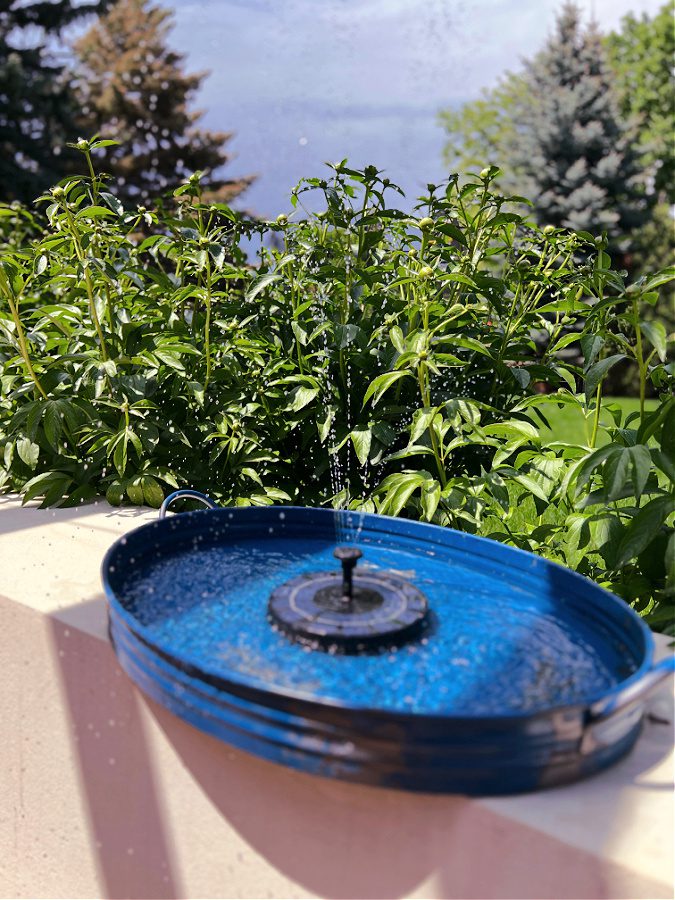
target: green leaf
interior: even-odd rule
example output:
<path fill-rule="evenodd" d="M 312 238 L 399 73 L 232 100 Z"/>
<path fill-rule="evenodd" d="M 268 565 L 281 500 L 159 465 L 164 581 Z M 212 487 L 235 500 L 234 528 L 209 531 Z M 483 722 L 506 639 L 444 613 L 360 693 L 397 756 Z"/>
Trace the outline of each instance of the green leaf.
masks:
<path fill-rule="evenodd" d="M 519 484 L 535 496 L 544 501 L 548 501 L 548 492 L 531 477 L 525 474 L 517 474 L 512 476 L 512 480 Z"/>
<path fill-rule="evenodd" d="M 455 240 L 463 246 L 467 247 L 467 240 L 463 232 L 455 225 L 451 223 L 444 223 L 436 226 L 436 230 Z"/>
<path fill-rule="evenodd" d="M 658 321 L 648 321 L 640 323 L 640 330 L 654 347 L 661 362 L 665 362 L 667 349 L 667 336 L 665 328 L 662 322 Z"/>
<path fill-rule="evenodd" d="M 396 371 L 394 372 L 387 372 L 375 378 L 370 384 L 364 396 L 363 404 L 364 406 L 372 396 L 373 402 L 375 405 L 383 395 L 394 383 L 410 374 L 408 371 Z"/>
<path fill-rule="evenodd" d="M 127 485 L 126 492 L 131 502 L 138 506 L 143 505 L 144 501 L 144 491 L 141 483 L 141 479 L 135 479 Z"/>
<path fill-rule="evenodd" d="M 632 466 L 632 474 L 635 498 L 638 502 L 643 492 L 651 471 L 652 463 L 651 455 L 647 447 L 643 445 L 630 446 L 626 451 L 630 458 Z"/>
<path fill-rule="evenodd" d="M 438 413 L 439 407 L 428 407 L 419 409 L 414 412 L 412 422 L 410 428 L 410 434 L 409 443 L 414 444 L 430 427 L 435 417 Z"/>
<path fill-rule="evenodd" d="M 671 482 L 675 485 L 675 455 L 668 454 L 658 449 L 652 449 L 651 454 L 655 466 L 663 472 Z"/>
<path fill-rule="evenodd" d="M 672 459 L 675 459 L 675 403 L 672 403 L 665 418 L 664 419 L 660 442 L 661 450 Z"/>
<path fill-rule="evenodd" d="M 324 444 L 330 432 L 331 426 L 333 422 L 335 414 L 335 409 L 332 407 L 327 407 L 326 414 L 322 421 L 317 422 L 317 427 L 321 443 Z"/>
<path fill-rule="evenodd" d="M 425 521 L 431 522 L 438 506 L 441 496 L 441 485 L 437 480 L 424 482 L 421 492 L 421 505 Z"/>
<path fill-rule="evenodd" d="M 503 436 L 509 438 L 519 438 L 524 437 L 539 446 L 541 443 L 540 431 L 532 423 L 524 421 L 511 419 L 509 421 L 486 426 L 484 430 L 485 434 Z"/>
<path fill-rule="evenodd" d="M 586 547 L 590 539 L 590 529 L 587 515 L 582 513 L 575 513 L 568 516 L 565 521 L 565 543 L 569 551 L 583 550 Z"/>
<path fill-rule="evenodd" d="M 28 438 L 25 437 L 18 440 L 16 444 L 16 448 L 18 455 L 23 462 L 33 470 L 36 468 L 39 457 L 39 446 Z"/>
<path fill-rule="evenodd" d="M 656 288 L 675 280 L 675 266 L 667 266 L 646 281 L 642 286 L 642 291 L 652 291 Z"/>
<path fill-rule="evenodd" d="M 58 481 L 60 477 L 60 473 L 50 471 L 41 473 L 25 482 L 22 489 L 23 498 L 21 503 L 26 503 L 38 496 L 44 495 L 49 486 Z"/>
<path fill-rule="evenodd" d="M 335 326 L 335 335 L 337 344 L 340 349 L 343 349 L 354 342 L 359 342 L 364 343 L 364 336 L 361 328 L 354 324 L 347 324 L 345 325 L 339 325 Z"/>
<path fill-rule="evenodd" d="M 525 367 L 510 367 L 510 373 L 522 389 L 526 389 L 530 382 L 531 376 Z"/>
<path fill-rule="evenodd" d="M 109 192 L 101 192 L 100 196 L 117 215 L 122 216 L 124 212 L 124 209 L 119 199 Z M 153 241 L 153 243 L 163 239 L 163 236 L 155 235 L 150 238 L 146 239 L 141 249 L 145 249 L 149 244 L 148 242 Z"/>
<path fill-rule="evenodd" d="M 96 140 L 90 145 L 90 150 L 97 149 L 112 146 L 117 146 L 121 143 L 119 141 L 111 139 L 102 139 Z"/>
<path fill-rule="evenodd" d="M 675 531 L 669 536 L 666 548 L 664 562 L 665 562 L 666 578 L 666 585 L 671 589 L 675 589 Z"/>
<path fill-rule="evenodd" d="M 301 326 L 299 322 L 293 320 L 291 323 L 291 327 L 297 342 L 302 346 L 306 346 L 308 342 L 308 335 L 305 329 Z"/>
<path fill-rule="evenodd" d="M 665 521 L 675 510 L 675 498 L 671 496 L 659 496 L 650 501 L 647 505 L 640 509 L 625 528 L 617 549 L 617 553 L 614 562 L 614 568 L 619 569 L 626 565 L 645 549 L 658 532 Z"/>
<path fill-rule="evenodd" d="M 284 491 L 280 489 L 271 487 L 265 487 L 264 489 L 265 493 L 270 499 L 278 501 L 282 501 L 291 502 L 291 497 Z"/>
<path fill-rule="evenodd" d="M 366 464 L 369 456 L 372 438 L 372 432 L 370 427 L 360 426 L 351 431 L 351 438 L 358 460 L 362 466 Z"/>
<path fill-rule="evenodd" d="M 579 339 L 585 363 L 584 367 L 586 371 L 591 367 L 605 343 L 604 338 L 596 334 L 585 334 Z M 573 341 L 576 335 L 568 335 Z"/>
<path fill-rule="evenodd" d="M 573 481 L 576 475 L 575 497 L 577 496 L 589 480 L 592 474 L 616 449 L 616 445 L 610 444 L 593 451 L 584 458 L 583 461 L 580 460 L 577 466 L 570 470 L 564 484 L 565 487 Z"/>
<path fill-rule="evenodd" d="M 589 402 L 595 393 L 598 386 L 602 381 L 610 369 L 619 361 L 626 358 L 624 354 L 615 354 L 596 363 L 590 368 L 586 374 L 584 385 L 585 389 L 586 402 Z"/>
<path fill-rule="evenodd" d="M 387 478 L 383 481 L 381 487 L 386 488 L 385 498 L 380 508 L 380 513 L 393 516 L 397 516 L 405 506 L 412 495 L 418 487 L 426 481 L 431 480 L 430 474 L 424 470 L 420 472 L 410 472 L 398 473 Z"/>
<path fill-rule="evenodd" d="M 249 301 L 253 300 L 258 294 L 271 284 L 281 279 L 281 275 L 277 273 L 267 273 L 258 279 L 249 290 L 246 295 L 246 299 Z"/>
<path fill-rule="evenodd" d="M 661 433 L 661 441 L 672 439 L 672 454 L 675 458 L 675 413 L 675 398 L 671 397 L 652 412 L 646 412 L 642 418 L 637 432 L 636 443 L 647 444 L 650 438 L 663 426 Z"/>
<path fill-rule="evenodd" d="M 109 486 L 106 491 L 106 499 L 112 506 L 120 506 L 124 498 L 125 492 L 125 488 L 120 482 L 116 481 Z"/>
<path fill-rule="evenodd" d="M 403 353 L 405 350 L 405 341 L 401 327 L 395 326 L 391 328 L 389 333 L 391 341 L 398 353 Z"/>
<path fill-rule="evenodd" d="M 623 490 L 627 482 L 631 465 L 631 457 L 628 449 L 617 448 L 608 458 L 605 463 L 603 469 L 603 474 L 604 496 L 607 501 L 612 501 L 617 499 L 623 495 Z"/>
<path fill-rule="evenodd" d="M 105 207 L 97 205 L 96 206 L 84 207 L 75 215 L 75 219 L 90 218 L 100 218 L 111 217 L 114 215 L 112 211 Z"/>
<path fill-rule="evenodd" d="M 300 385 L 290 392 L 290 403 L 287 408 L 293 412 L 297 412 L 301 410 L 311 402 L 316 397 L 319 392 L 319 388 L 315 387 L 308 387 L 304 385 Z"/>
<path fill-rule="evenodd" d="M 391 425 L 383 421 L 372 423 L 371 429 L 373 437 L 383 445 L 383 446 L 388 447 L 396 440 L 398 433 Z"/>
<path fill-rule="evenodd" d="M 143 475 L 141 478 L 142 493 L 146 504 L 154 508 L 159 508 L 164 500 L 164 492 L 156 480 L 148 475 Z"/>
<path fill-rule="evenodd" d="M 190 381 L 186 384 L 188 389 L 197 402 L 198 406 L 203 407 L 204 405 L 204 391 L 205 393 L 204 385 L 199 382 L 194 381 Z"/>
<path fill-rule="evenodd" d="M 123 477 L 127 466 L 127 436 L 125 431 L 118 438 L 113 454 L 113 462 L 120 477 Z"/>
<path fill-rule="evenodd" d="M 447 273 L 439 277 L 438 280 L 445 281 L 449 281 L 453 283 L 460 283 L 468 286 L 475 290 L 477 289 L 476 283 L 469 277 L 461 273 L 451 272 L 452 273 Z"/>
<path fill-rule="evenodd" d="M 50 401 L 46 401 L 42 420 L 46 438 L 50 445 L 57 452 L 59 448 L 58 443 L 62 433 L 62 427 L 60 405 L 63 401 Z"/>

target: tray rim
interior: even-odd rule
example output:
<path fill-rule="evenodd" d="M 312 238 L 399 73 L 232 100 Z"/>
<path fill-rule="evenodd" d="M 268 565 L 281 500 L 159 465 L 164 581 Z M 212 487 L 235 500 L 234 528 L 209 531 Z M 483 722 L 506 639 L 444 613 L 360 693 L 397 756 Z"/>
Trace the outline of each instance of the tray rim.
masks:
<path fill-rule="evenodd" d="M 621 599 L 589 579 L 557 563 L 493 540 L 446 527 L 372 513 L 287 505 L 274 505 L 261 507 L 223 507 L 190 511 L 138 526 L 116 540 L 107 551 L 101 565 L 101 576 L 107 601 L 111 636 L 115 617 L 148 649 L 171 662 L 175 666 L 208 683 L 218 682 L 238 696 L 249 694 L 266 707 L 276 701 L 300 703 L 303 707 L 402 722 L 417 721 L 517 723 L 554 715 L 579 715 L 601 701 L 605 701 L 641 680 L 653 666 L 654 640 L 651 631 L 638 614 Z M 607 690 L 591 694 L 572 703 L 553 705 L 525 712 L 501 712 L 488 715 L 464 713 L 460 715 L 396 710 L 355 704 L 329 697 L 318 698 L 316 694 L 296 688 L 281 689 L 252 675 L 245 678 L 229 669 L 227 675 L 210 672 L 206 666 L 187 657 L 179 657 L 166 650 L 123 605 L 116 595 L 109 578 L 111 561 L 119 548 L 143 533 L 175 530 L 191 523 L 220 518 L 253 518 L 274 514 L 278 520 L 279 513 L 310 519 L 318 515 L 335 521 L 336 517 L 361 520 L 365 531 L 369 524 L 377 525 L 373 530 L 417 539 L 417 532 L 429 542 L 450 548 L 457 542 L 467 542 L 481 556 L 521 559 L 531 568 L 557 571 L 565 578 L 617 614 L 624 615 L 643 642 L 642 660 L 634 672 Z M 172 524 L 178 520 L 185 522 L 183 526 Z"/>

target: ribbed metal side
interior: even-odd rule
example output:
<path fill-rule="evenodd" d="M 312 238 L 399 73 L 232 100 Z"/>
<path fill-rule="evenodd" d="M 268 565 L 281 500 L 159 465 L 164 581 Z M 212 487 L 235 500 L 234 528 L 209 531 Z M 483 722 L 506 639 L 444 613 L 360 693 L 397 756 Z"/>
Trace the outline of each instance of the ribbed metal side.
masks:
<path fill-rule="evenodd" d="M 631 749 L 641 729 L 641 710 L 633 710 L 625 715 L 625 733 L 611 744 L 586 755 L 581 753 L 585 708 L 576 706 L 528 717 L 462 719 L 412 715 L 380 715 L 378 711 L 350 710 L 290 697 L 286 698 L 226 682 L 210 683 L 197 671 L 188 672 L 159 649 L 136 636 L 112 609 L 110 613 L 110 636 L 123 669 L 144 692 L 175 714 L 204 731 L 236 747 L 269 760 L 314 774 L 363 783 L 430 792 L 453 792 L 474 795 L 505 794 L 527 791 L 575 780 L 605 768 Z M 621 734 L 621 723 L 617 721 L 617 734 Z"/>

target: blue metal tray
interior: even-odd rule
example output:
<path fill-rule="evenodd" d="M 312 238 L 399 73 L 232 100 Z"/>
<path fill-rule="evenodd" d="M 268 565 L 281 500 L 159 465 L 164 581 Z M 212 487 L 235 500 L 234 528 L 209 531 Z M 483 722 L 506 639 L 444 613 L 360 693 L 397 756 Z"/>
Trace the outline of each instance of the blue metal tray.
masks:
<path fill-rule="evenodd" d="M 274 761 L 317 774 L 416 790 L 492 794 L 530 790 L 579 778 L 607 766 L 629 750 L 639 735 L 646 693 L 673 669 L 672 658 L 654 667 L 652 633 L 624 602 L 577 574 L 528 553 L 453 530 L 400 519 L 313 508 L 267 507 L 205 510 L 185 513 L 145 525 L 115 542 L 103 562 L 103 579 L 109 603 L 111 637 L 122 666 L 145 692 L 184 719 L 234 745 Z M 336 569 L 333 551 L 338 544 L 353 544 L 363 552 L 361 571 L 393 573 L 413 585 L 428 598 L 429 618 L 419 639 L 358 654 L 342 654 L 293 642 L 267 619 L 267 600 L 278 585 L 311 572 Z M 175 497 L 195 492 L 178 492 L 166 500 L 161 516 Z"/>

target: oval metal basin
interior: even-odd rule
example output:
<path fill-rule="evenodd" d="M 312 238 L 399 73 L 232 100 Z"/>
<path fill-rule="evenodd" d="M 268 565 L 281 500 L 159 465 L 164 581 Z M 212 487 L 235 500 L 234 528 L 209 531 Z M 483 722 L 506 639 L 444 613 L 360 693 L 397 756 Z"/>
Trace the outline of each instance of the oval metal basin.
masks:
<path fill-rule="evenodd" d="M 672 660 L 652 668 L 652 639 L 649 630 L 627 605 L 584 577 L 523 551 L 449 529 L 375 515 L 307 508 L 270 507 L 204 510 L 180 514 L 141 527 L 114 543 L 103 564 L 103 578 L 109 601 L 111 637 L 122 666 L 143 690 L 188 722 L 244 750 L 315 774 L 417 790 L 489 794 L 530 790 L 579 778 L 605 767 L 629 750 L 639 734 L 645 693 L 672 669 Z M 330 645 L 294 641 L 269 619 L 269 598 L 280 585 L 319 572 L 336 572 L 335 547 L 351 544 L 363 553 L 357 570 L 363 575 L 383 573 L 409 584 L 426 597 L 429 608 L 424 629 L 411 640 L 350 653 L 334 652 Z"/>

